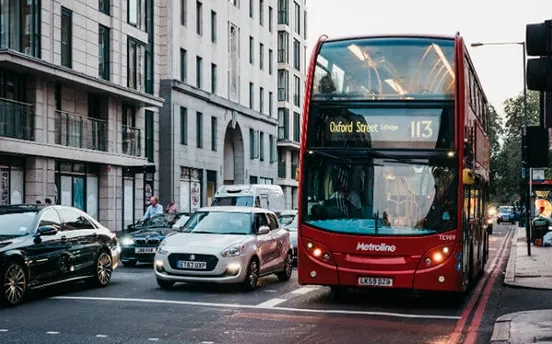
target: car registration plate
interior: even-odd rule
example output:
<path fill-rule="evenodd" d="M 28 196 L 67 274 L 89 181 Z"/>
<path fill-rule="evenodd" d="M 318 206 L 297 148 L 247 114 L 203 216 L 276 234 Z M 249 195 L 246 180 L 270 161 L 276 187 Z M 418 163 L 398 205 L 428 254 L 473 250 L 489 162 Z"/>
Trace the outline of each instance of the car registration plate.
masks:
<path fill-rule="evenodd" d="M 139 254 L 150 253 L 156 253 L 157 248 L 155 247 L 144 247 L 140 248 L 135 248 L 135 253 Z"/>
<path fill-rule="evenodd" d="M 362 286 L 373 286 L 392 287 L 393 285 L 393 281 L 391 278 L 371 277 L 359 277 L 358 280 L 358 284 Z"/>
<path fill-rule="evenodd" d="M 207 268 L 207 264 L 206 262 L 192 261 L 177 261 L 177 267 L 183 269 L 189 269 L 204 270 Z"/>

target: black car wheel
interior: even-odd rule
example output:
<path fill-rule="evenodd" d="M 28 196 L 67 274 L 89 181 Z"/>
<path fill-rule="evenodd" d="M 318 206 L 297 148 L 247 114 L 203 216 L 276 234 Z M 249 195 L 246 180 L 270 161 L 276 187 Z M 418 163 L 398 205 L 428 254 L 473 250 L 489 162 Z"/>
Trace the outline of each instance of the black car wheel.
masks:
<path fill-rule="evenodd" d="M 284 270 L 281 272 L 277 274 L 278 279 L 283 282 L 287 281 L 291 278 L 293 266 L 293 260 L 292 253 L 291 251 L 287 253 L 284 264 Z"/>
<path fill-rule="evenodd" d="M 15 306 L 23 302 L 27 289 L 27 276 L 24 267 L 20 263 L 14 262 L 6 264 L 6 265 L 2 275 L 2 296 L 0 299 L 1 303 L 10 306 Z"/>
<path fill-rule="evenodd" d="M 91 281 L 92 284 L 97 287 L 105 287 L 109 285 L 113 270 L 113 264 L 111 255 L 105 250 L 101 250 L 98 255 L 96 259 L 94 271 L 94 276 Z"/>
<path fill-rule="evenodd" d="M 250 262 L 248 266 L 245 279 L 243 283 L 246 290 L 252 290 L 256 289 L 258 281 L 259 271 L 259 264 L 257 258 L 253 258 Z"/>

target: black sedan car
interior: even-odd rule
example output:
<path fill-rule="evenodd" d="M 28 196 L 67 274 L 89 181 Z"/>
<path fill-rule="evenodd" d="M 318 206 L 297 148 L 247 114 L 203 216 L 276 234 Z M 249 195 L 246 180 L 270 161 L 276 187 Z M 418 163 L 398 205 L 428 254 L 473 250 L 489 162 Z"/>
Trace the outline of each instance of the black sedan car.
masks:
<path fill-rule="evenodd" d="M 158 246 L 161 242 L 173 229 L 175 225 L 184 224 L 186 219 L 190 217 L 183 213 L 172 214 L 170 213 L 157 214 L 142 222 L 129 226 L 127 231 L 131 232 L 121 238 L 121 261 L 124 266 L 134 266 L 139 262 L 152 263 Z"/>
<path fill-rule="evenodd" d="M 12 306 L 20 304 L 28 290 L 52 286 L 60 283 L 84 280 L 95 286 L 104 287 L 110 283 L 112 273 L 119 263 L 120 247 L 114 234 L 85 213 L 75 208 L 65 206 L 17 205 L 0 205 L 0 273 L 2 284 L 0 301 L 3 305 Z"/>

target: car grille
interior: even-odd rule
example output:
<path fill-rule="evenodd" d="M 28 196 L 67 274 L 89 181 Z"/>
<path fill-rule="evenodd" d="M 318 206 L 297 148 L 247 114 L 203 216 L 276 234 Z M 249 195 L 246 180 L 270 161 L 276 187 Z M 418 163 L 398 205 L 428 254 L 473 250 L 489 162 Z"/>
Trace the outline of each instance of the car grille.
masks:
<path fill-rule="evenodd" d="M 218 262 L 218 258 L 214 255 L 196 254 L 170 254 L 168 258 L 171 268 L 179 270 L 188 271 L 210 271 L 214 270 Z M 176 262 L 180 260 L 184 261 L 188 261 L 207 262 L 207 268 L 203 270 L 178 268 Z M 189 258 L 193 255 L 194 259 Z"/>
<path fill-rule="evenodd" d="M 134 241 L 136 246 L 151 246 L 155 247 L 159 245 L 161 241 L 159 238 L 147 238 L 149 239 L 141 238 L 135 238 Z"/>

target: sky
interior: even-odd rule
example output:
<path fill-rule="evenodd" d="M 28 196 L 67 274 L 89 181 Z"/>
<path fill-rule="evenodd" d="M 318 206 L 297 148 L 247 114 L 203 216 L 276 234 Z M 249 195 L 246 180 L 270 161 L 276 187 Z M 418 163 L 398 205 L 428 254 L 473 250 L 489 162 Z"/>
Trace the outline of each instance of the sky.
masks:
<path fill-rule="evenodd" d="M 515 96 L 523 90 L 523 58 L 521 45 L 516 45 L 469 47 L 471 43 L 521 42 L 525 40 L 525 26 L 530 23 L 539 23 L 552 18 L 552 0 L 382 0 L 378 1 L 366 0 L 307 0 L 308 21 L 307 28 L 309 61 L 312 47 L 320 35 L 325 34 L 330 37 L 390 33 L 441 34 L 453 36 L 457 31 L 463 36 L 489 102 L 503 115 L 503 101 Z"/>

